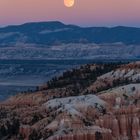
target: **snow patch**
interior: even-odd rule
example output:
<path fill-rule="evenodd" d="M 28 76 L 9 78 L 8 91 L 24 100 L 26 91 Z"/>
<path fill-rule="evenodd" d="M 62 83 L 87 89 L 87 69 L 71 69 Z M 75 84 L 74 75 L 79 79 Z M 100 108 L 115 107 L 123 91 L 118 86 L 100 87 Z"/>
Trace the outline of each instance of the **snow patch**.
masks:
<path fill-rule="evenodd" d="M 68 113 L 72 115 L 76 115 L 81 116 L 81 113 L 79 112 L 79 108 L 81 108 L 81 104 L 83 109 L 88 109 L 89 105 L 90 107 L 94 107 L 94 109 L 97 105 L 100 106 L 104 106 L 106 103 L 98 97 L 94 95 L 84 95 L 82 96 L 76 96 L 68 97 L 64 98 L 56 99 L 51 100 L 44 104 L 45 107 L 55 109 L 53 108 L 58 108 L 57 112 L 58 111 L 63 111 Z"/>

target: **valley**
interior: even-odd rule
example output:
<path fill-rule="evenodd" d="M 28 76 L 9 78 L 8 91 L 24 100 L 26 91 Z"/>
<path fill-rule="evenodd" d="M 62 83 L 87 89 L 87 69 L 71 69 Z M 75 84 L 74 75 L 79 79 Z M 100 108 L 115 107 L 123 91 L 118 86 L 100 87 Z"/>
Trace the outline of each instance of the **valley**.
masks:
<path fill-rule="evenodd" d="M 65 71 L 74 67 L 77 67 L 82 64 L 90 63 L 93 61 L 91 60 L 0 60 L 0 100 L 4 100 L 8 98 L 8 97 L 19 93 L 22 92 L 30 90 L 36 90 L 37 86 L 41 85 L 41 84 L 45 83 L 49 80 L 56 75 L 57 76 L 61 74 Z"/>

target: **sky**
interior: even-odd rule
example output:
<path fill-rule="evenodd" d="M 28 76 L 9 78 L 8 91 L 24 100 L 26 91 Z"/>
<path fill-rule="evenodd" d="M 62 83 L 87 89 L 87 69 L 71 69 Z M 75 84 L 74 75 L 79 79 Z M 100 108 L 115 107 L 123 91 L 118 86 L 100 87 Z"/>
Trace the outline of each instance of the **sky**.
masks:
<path fill-rule="evenodd" d="M 82 26 L 131 26 L 140 27 L 140 0 L 75 0 L 75 4 L 73 7 L 69 8 L 65 7 L 64 4 L 63 0 L 0 0 L 0 26 L 3 26 L 16 24 L 20 24 L 28 22 L 49 21 L 60 21 L 67 24 L 74 24 Z"/>

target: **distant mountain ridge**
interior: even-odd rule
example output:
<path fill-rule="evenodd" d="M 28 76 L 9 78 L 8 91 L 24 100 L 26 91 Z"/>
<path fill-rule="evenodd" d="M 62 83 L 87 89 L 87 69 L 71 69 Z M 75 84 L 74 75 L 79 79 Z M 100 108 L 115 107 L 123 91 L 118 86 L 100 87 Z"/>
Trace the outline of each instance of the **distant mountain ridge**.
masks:
<path fill-rule="evenodd" d="M 129 45 L 139 45 L 140 43 L 140 28 L 130 27 L 125 27 L 121 26 L 109 28 L 105 27 L 81 27 L 73 25 L 66 25 L 60 22 L 56 21 L 51 21 L 53 22 L 39 22 L 27 23 L 20 25 L 9 26 L 1 28 L 0 29 L 0 46 L 15 46 L 20 43 L 21 44 L 33 44 L 37 45 L 50 46 L 59 44 L 80 43 L 85 43 L 83 44 L 90 43 L 101 44 L 112 43 L 116 43 L 121 42 L 122 44 Z"/>

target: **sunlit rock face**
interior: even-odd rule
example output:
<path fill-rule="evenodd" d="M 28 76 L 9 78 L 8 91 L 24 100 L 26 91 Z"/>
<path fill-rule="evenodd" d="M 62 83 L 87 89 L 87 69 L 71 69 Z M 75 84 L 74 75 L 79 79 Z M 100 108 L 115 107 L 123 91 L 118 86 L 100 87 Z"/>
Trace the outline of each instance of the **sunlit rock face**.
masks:
<path fill-rule="evenodd" d="M 110 129 L 112 131 L 112 135 L 114 138 L 125 139 L 129 139 L 131 138 L 135 140 L 136 138 L 136 140 L 140 139 L 139 135 L 140 129 L 140 122 L 139 124 L 140 119 L 140 115 L 139 111 L 140 111 L 136 106 L 130 106 L 127 108 L 121 108 L 113 113 L 113 115 L 106 115 L 99 118 L 96 122 L 98 125 L 103 127 L 104 128 Z"/>
<path fill-rule="evenodd" d="M 96 140 L 100 139 L 105 140 L 130 140 L 139 140 L 140 138 L 140 108 L 137 106 L 129 106 L 126 108 L 122 107 L 119 109 L 117 109 L 113 112 L 108 112 L 108 114 L 101 116 L 97 119 L 96 118 L 94 126 L 92 126 L 83 129 L 82 127 L 80 128 L 79 126 L 78 130 L 80 131 L 77 131 L 77 129 L 73 129 L 74 132 L 69 132 L 69 134 L 67 134 L 59 136 L 55 136 L 49 139 L 50 140 L 67 140 L 65 139 L 72 140 L 80 140 L 78 139 L 85 140 L 91 140 L 89 139 Z M 98 126 L 97 129 L 95 126 Z M 98 138 L 99 137 L 101 138 Z"/>
<path fill-rule="evenodd" d="M 120 83 L 113 87 L 106 90 L 103 90 L 96 93 L 92 92 L 86 94 L 83 92 L 78 95 L 72 96 L 71 93 L 71 88 L 56 88 L 48 90 L 46 89 L 27 94 L 22 94 L 12 97 L 6 101 L 0 104 L 0 139 L 11 140 L 140 140 L 140 83 L 135 81 L 130 81 L 121 85 Z M 120 77 L 126 77 L 126 74 L 131 80 L 133 76 L 138 78 L 139 76 L 140 63 L 124 65 L 113 71 L 118 75 L 118 69 L 123 71 L 119 72 Z M 100 78 L 105 79 L 101 81 L 101 85 L 103 81 L 105 86 L 110 74 L 106 74 L 96 78 L 98 79 L 87 88 L 85 90 L 92 88 L 96 85 Z M 92 67 L 93 69 L 96 67 Z"/>
<path fill-rule="evenodd" d="M 75 127 L 71 125 L 68 127 L 73 128 L 73 131 L 63 135 L 59 136 L 58 135 L 51 138 L 49 139 L 52 140 L 62 140 L 60 139 L 78 140 L 79 138 L 85 140 L 91 140 L 89 139 L 96 140 L 100 139 L 105 140 L 111 139 L 114 140 L 139 140 L 140 138 L 140 94 L 139 89 L 140 85 L 138 84 L 129 84 L 131 85 L 122 86 L 109 90 L 99 93 L 98 97 L 103 101 L 104 101 L 104 106 L 106 110 L 106 112 L 98 113 L 92 109 L 86 118 L 92 120 L 93 122 L 92 126 L 88 126 L 88 128 L 86 128 L 84 124 L 81 121 L 81 127 L 77 127 L 79 131 L 76 131 Z M 83 112 L 82 111 L 80 112 L 84 114 L 85 110 L 83 107 Z M 101 138 L 97 138 L 97 134 L 100 135 Z M 53 102 L 49 101 L 51 102 L 48 102 L 48 106 Z M 64 103 L 64 100 L 61 100 L 62 104 Z M 98 126 L 98 130 L 97 128 L 95 129 L 95 126 Z M 77 125 L 78 123 L 78 117 L 77 119 Z M 95 119 L 90 119 L 93 118 Z"/>
<path fill-rule="evenodd" d="M 62 140 L 60 139 L 64 140 L 62 139 L 67 140 L 65 139 L 72 140 L 96 140 L 100 139 L 104 140 L 108 139 L 113 140 L 113 138 L 111 134 L 111 131 L 108 129 L 102 128 L 98 126 L 94 126 L 90 127 L 86 127 L 79 129 L 74 129 L 74 132 L 71 132 L 68 134 L 57 136 L 52 137 L 47 140 Z"/>

